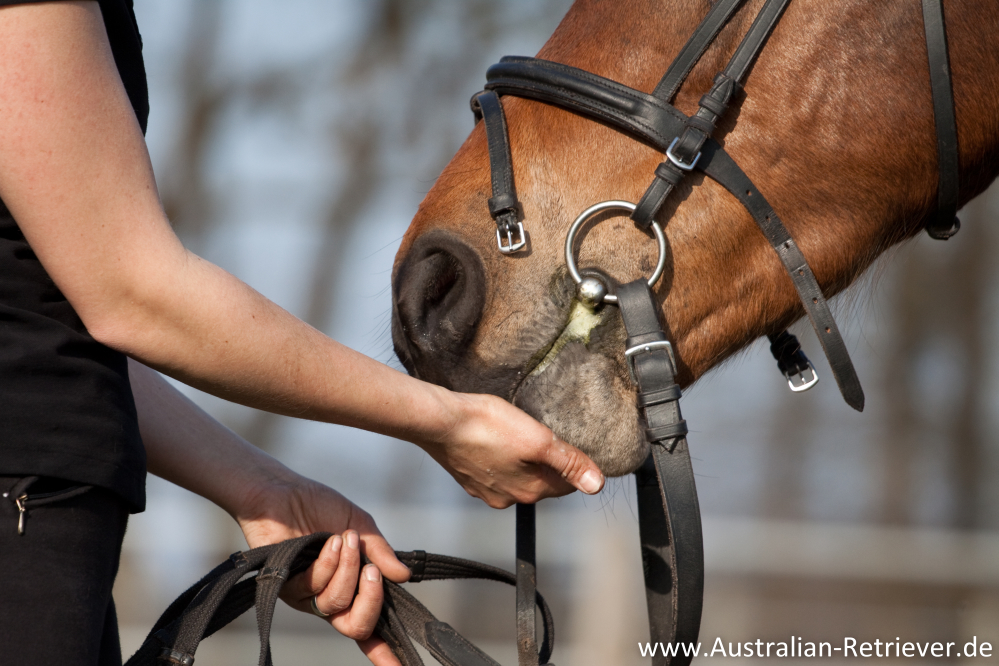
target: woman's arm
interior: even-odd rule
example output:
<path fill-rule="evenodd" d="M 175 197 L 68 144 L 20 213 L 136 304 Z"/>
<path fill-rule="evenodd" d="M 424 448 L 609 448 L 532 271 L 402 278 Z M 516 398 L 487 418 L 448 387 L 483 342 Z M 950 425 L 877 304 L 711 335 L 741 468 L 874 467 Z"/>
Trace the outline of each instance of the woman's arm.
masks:
<path fill-rule="evenodd" d="M 372 633 L 382 608 L 383 589 L 378 571 L 397 583 L 409 579 L 409 569 L 399 561 L 369 515 L 332 489 L 297 474 L 217 422 L 150 369 L 130 359 L 129 372 L 150 472 L 203 496 L 224 509 L 238 522 L 251 549 L 319 531 L 333 532 L 313 566 L 284 585 L 280 596 L 290 605 L 304 612 L 311 612 L 311 600 L 314 595 L 321 610 L 330 614 L 329 623 L 343 634 L 355 639 L 374 664 L 391 666 L 398 663 L 388 647 Z M 367 567 L 360 567 L 362 553 L 373 563 Z"/>
<path fill-rule="evenodd" d="M 277 413 L 359 427 L 415 442 L 449 470 L 468 492 L 496 507 L 579 490 L 598 492 L 604 477 L 586 455 L 556 438 L 550 430 L 499 398 L 457 394 L 410 378 L 339 344 L 286 312 L 228 273 L 187 251 L 172 231 L 159 200 L 144 141 L 113 61 L 96 1 L 15 5 L 0 10 L 0 193 L 43 265 L 97 340 L 171 376 L 220 397 Z"/>

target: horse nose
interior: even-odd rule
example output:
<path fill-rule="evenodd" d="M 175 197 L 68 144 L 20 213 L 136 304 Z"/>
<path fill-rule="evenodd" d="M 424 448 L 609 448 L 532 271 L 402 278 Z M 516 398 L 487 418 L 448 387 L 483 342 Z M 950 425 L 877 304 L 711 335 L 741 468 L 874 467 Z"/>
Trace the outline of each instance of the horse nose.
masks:
<path fill-rule="evenodd" d="M 477 251 L 447 232 L 436 231 L 424 235 L 416 241 L 401 264 L 394 285 L 395 300 L 393 334 L 398 352 L 407 349 L 411 358 L 407 360 L 401 352 L 399 356 L 412 372 L 412 362 L 460 354 L 471 340 L 482 312 L 485 293 L 485 271 Z M 420 367 L 420 376 L 425 374 Z"/>

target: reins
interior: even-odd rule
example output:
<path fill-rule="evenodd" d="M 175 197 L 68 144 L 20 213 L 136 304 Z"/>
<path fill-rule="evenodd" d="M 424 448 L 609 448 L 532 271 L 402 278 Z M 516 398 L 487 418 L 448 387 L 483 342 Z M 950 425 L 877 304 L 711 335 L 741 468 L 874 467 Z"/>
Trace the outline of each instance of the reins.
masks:
<path fill-rule="evenodd" d="M 653 666 L 687 666 L 694 655 L 681 647 L 696 644 L 701 616 L 704 573 L 700 514 L 683 417 L 672 345 L 662 328 L 653 288 L 663 271 L 666 239 L 656 214 L 689 172 L 697 169 L 720 184 L 742 203 L 780 259 L 815 330 L 845 401 L 862 411 L 865 397 L 847 350 L 821 290 L 800 249 L 765 196 L 712 136 L 790 0 L 767 0 L 727 64 L 689 118 L 671 104 L 686 77 L 744 0 L 717 0 L 650 95 L 575 67 L 535 58 L 506 57 L 488 70 L 486 89 L 472 98 L 472 110 L 485 125 L 492 181 L 489 213 L 495 221 L 498 251 L 511 254 L 529 246 L 529 235 L 516 194 L 511 151 L 501 97 L 508 94 L 547 103 L 606 124 L 665 154 L 640 202 L 606 201 L 587 208 L 569 227 L 564 256 L 580 302 L 593 309 L 610 303 L 620 309 L 626 333 L 624 358 L 636 387 L 637 403 L 651 453 L 636 474 L 641 546 L 651 640 L 673 648 L 652 655 Z M 329 534 L 321 533 L 233 555 L 178 598 L 157 622 L 140 649 L 125 666 L 191 665 L 199 642 L 256 604 L 261 646 L 259 666 L 271 666 L 269 635 L 274 605 L 282 583 L 311 564 Z M 553 648 L 553 618 L 535 585 L 535 506 L 517 505 L 516 574 L 467 560 L 415 551 L 396 554 L 413 572 L 412 582 L 453 578 L 483 578 L 517 586 L 516 617 L 519 666 L 546 664 Z M 942 0 L 922 0 L 938 151 L 938 211 L 926 227 L 931 237 L 945 240 L 958 231 L 958 144 Z M 376 630 L 405 666 L 422 666 L 414 640 L 446 666 L 499 666 L 496 662 L 435 616 L 400 586 L 385 580 L 385 601 Z M 598 272 L 581 273 L 574 260 L 574 236 L 586 222 L 607 211 L 627 212 L 640 229 L 652 231 L 659 246 L 659 261 L 651 277 L 618 286 L 615 291 Z M 819 380 L 796 338 L 786 330 L 769 335 L 771 351 L 792 391 L 807 390 Z M 537 608 L 541 609 L 544 631 L 540 646 L 535 634 Z"/>

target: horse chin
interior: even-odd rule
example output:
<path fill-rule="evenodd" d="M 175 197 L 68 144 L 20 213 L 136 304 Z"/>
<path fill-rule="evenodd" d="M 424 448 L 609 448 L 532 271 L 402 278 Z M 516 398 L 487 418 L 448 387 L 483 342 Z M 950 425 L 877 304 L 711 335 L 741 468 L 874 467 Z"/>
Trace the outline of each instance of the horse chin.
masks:
<path fill-rule="evenodd" d="M 636 470 L 648 455 L 649 447 L 638 424 L 638 416 L 633 390 L 626 376 L 621 378 L 621 361 L 590 349 L 584 341 L 568 342 L 539 372 L 533 373 L 521 383 L 514 397 L 513 403 L 552 429 L 559 437 L 582 450 L 609 476 L 620 476 Z"/>

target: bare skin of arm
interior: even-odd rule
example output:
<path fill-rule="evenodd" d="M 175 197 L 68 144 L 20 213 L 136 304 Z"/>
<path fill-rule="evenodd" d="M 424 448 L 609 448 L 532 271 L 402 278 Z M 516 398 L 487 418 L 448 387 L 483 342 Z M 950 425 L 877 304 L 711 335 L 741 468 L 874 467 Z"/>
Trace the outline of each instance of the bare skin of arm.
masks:
<path fill-rule="evenodd" d="M 276 413 L 358 427 L 408 440 L 422 447 L 454 476 L 468 492 L 496 508 L 579 490 L 597 493 L 604 478 L 589 458 L 519 410 L 495 397 L 454 393 L 419 381 L 344 347 L 286 312 L 228 273 L 187 251 L 175 236 L 162 209 L 143 137 L 115 67 L 96 1 L 17 5 L 0 9 L 0 143 L 0 193 L 41 262 L 97 340 L 172 377 L 220 397 Z"/>
<path fill-rule="evenodd" d="M 282 600 L 300 611 L 309 612 L 313 595 L 320 610 L 331 615 L 327 621 L 339 632 L 356 640 L 362 650 L 376 666 L 397 666 L 399 662 L 385 643 L 372 635 L 381 610 L 383 598 L 382 574 L 396 583 L 409 579 L 409 569 L 399 561 L 369 515 L 333 489 L 297 474 L 230 431 L 169 385 L 158 373 L 130 359 L 129 372 L 150 472 L 205 497 L 228 512 L 238 523 L 251 549 L 319 531 L 333 532 L 316 562 L 306 571 L 288 581 L 281 591 Z M 361 568 L 362 553 L 373 563 Z"/>

